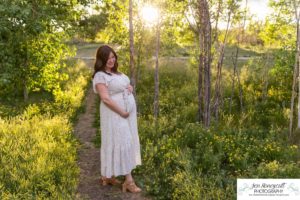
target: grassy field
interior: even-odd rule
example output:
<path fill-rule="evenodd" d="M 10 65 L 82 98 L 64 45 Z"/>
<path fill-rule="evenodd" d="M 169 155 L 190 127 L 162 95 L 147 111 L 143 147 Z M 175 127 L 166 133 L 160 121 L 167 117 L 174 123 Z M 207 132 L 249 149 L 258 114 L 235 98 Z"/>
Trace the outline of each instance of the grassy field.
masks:
<path fill-rule="evenodd" d="M 267 55 L 263 52 L 241 50 L 241 56 L 248 58 L 239 60 L 238 67 L 240 71 L 246 70 L 241 78 L 244 92 L 244 113 L 239 110 L 238 90 L 236 85 L 233 100 L 233 111 L 229 114 L 227 105 L 231 90 L 232 64 L 224 62 L 222 87 L 224 103 L 218 123 L 212 118 L 211 128 L 205 128 L 196 121 L 197 111 L 197 83 L 198 77 L 197 66 L 193 60 L 180 57 L 164 57 L 160 59 L 160 94 L 159 98 L 160 112 L 157 125 L 153 116 L 154 76 L 154 59 L 150 60 L 139 81 L 137 95 L 139 106 L 139 132 L 141 140 L 143 165 L 134 172 L 140 177 L 139 182 L 147 191 L 158 199 L 210 199 L 231 200 L 236 199 L 236 178 L 299 178 L 300 173 L 299 152 L 299 146 L 289 142 L 285 133 L 287 125 L 284 113 L 286 111 L 277 104 L 277 95 L 269 96 L 268 100 L 262 102 L 260 87 L 264 83 L 262 78 L 265 60 L 260 58 Z M 216 64 L 212 63 L 212 85 L 211 92 L 213 101 Z M 227 55 L 234 50 L 229 48 Z M 269 64 L 272 68 L 272 58 Z"/>
<path fill-rule="evenodd" d="M 159 199 L 235 199 L 235 178 L 240 177 L 299 177 L 299 167 L 296 162 L 298 149 L 297 145 L 288 145 L 282 134 L 276 129 L 269 129 L 261 126 L 262 119 L 270 124 L 277 124 L 276 120 L 285 123 L 280 110 L 268 109 L 268 103 L 261 104 L 260 110 L 271 110 L 263 113 L 251 109 L 253 101 L 247 100 L 249 109 L 243 116 L 238 115 L 238 106 L 235 106 L 235 115 L 223 115 L 219 126 L 213 126 L 208 130 L 196 122 L 197 108 L 197 80 L 198 76 L 196 59 L 185 55 L 159 57 L 160 77 L 160 116 L 157 128 L 153 116 L 154 76 L 155 61 L 153 57 L 144 63 L 146 67 L 142 69 L 137 89 L 137 98 L 139 113 L 139 131 L 142 147 L 143 166 L 134 171 L 138 183 L 150 193 Z M 6 190 L 0 194 L 3 199 L 15 197 L 59 199 L 72 198 L 78 179 L 78 169 L 75 164 L 76 144 L 72 135 L 72 123 L 82 108 L 82 100 L 85 95 L 85 89 L 90 86 L 94 59 L 80 60 L 71 58 L 65 71 L 69 76 L 68 80 L 61 83 L 62 91 L 53 95 L 45 92 L 30 93 L 29 102 L 23 102 L 22 97 L 3 100 L 0 101 L 0 142 L 0 154 L 23 159 L 22 163 L 17 159 L 8 160 L 6 156 L 0 158 L 0 164 L 10 167 L 17 166 L 11 173 L 6 167 L 0 172 L 0 186 Z M 241 49 L 238 69 L 250 68 L 257 66 L 263 66 L 266 53 L 261 50 Z M 225 52 L 223 86 L 228 92 L 231 81 L 230 77 L 233 67 L 231 60 L 226 58 L 236 50 L 232 47 L 228 47 Z M 78 50 L 76 56 L 93 58 L 100 44 L 89 44 L 85 45 L 77 45 Z M 100 136 L 98 131 L 94 141 L 98 148 L 100 144 Z M 212 82 L 215 76 L 216 63 L 212 63 Z M 95 117 L 95 127 L 99 127 L 99 111 Z M 252 71 L 250 69 L 244 76 L 245 81 Z M 257 95 L 255 89 L 247 95 Z M 20 146 L 24 151 L 13 151 Z M 38 166 L 39 171 L 33 170 L 34 166 Z M 233 100 L 238 105 L 238 97 Z M 260 84 L 258 77 L 256 85 Z M 44 164 L 54 160 L 51 164 Z M 14 139 L 20 142 L 13 143 Z M 214 89 L 212 84 L 212 95 Z M 34 124 L 31 130 L 30 125 Z"/>
<path fill-rule="evenodd" d="M 78 144 L 73 134 L 73 124 L 76 120 L 76 116 L 82 111 L 82 101 L 90 82 L 90 71 L 83 62 L 75 60 L 67 60 L 67 67 L 62 71 L 68 75 L 68 80 L 61 82 L 61 90 L 52 93 L 42 91 L 29 93 L 29 99 L 25 103 L 22 96 L 11 98 L 3 98 L 0 103 L 0 199 L 74 199 L 78 182 L 79 170 L 76 161 Z"/>

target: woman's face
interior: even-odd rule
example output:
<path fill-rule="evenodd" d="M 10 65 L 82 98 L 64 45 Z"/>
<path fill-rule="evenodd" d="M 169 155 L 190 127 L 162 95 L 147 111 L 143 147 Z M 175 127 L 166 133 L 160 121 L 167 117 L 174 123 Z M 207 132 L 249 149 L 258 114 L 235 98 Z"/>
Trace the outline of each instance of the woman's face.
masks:
<path fill-rule="evenodd" d="M 110 51 L 109 57 L 106 64 L 106 69 L 112 69 L 114 66 L 116 59 L 113 53 L 111 52 Z"/>

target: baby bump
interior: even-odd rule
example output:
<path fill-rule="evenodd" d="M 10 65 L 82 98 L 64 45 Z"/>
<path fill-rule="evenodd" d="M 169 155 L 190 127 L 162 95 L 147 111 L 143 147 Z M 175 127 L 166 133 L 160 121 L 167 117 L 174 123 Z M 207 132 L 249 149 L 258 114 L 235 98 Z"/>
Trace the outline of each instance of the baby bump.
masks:
<path fill-rule="evenodd" d="M 125 110 L 126 108 L 125 101 L 123 97 L 123 94 L 122 93 L 119 93 L 111 95 L 111 99 L 120 107 Z"/>
<path fill-rule="evenodd" d="M 111 98 L 115 103 L 123 109 L 128 112 L 131 112 L 135 107 L 136 106 L 134 97 L 130 92 L 130 94 L 123 92 L 125 93 L 120 93 L 112 95 Z"/>
<path fill-rule="evenodd" d="M 129 96 L 128 94 L 127 105 L 127 112 L 130 112 L 134 110 L 136 106 L 135 100 L 133 95 L 131 93 Z"/>

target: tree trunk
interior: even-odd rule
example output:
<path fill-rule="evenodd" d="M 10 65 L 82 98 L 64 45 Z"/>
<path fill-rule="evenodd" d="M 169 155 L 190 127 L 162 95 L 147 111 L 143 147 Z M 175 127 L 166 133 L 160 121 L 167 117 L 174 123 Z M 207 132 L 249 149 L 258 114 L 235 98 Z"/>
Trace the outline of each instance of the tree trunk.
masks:
<path fill-rule="evenodd" d="M 298 119 L 297 128 L 300 128 L 300 94 L 299 96 L 300 90 L 300 80 L 299 82 L 300 74 L 299 64 L 300 48 L 300 40 L 299 36 L 300 38 L 299 29 L 299 17 L 298 15 L 297 22 L 297 45 L 296 60 L 297 70 L 298 74 L 297 72 L 298 78 L 298 110 L 297 115 Z"/>
<path fill-rule="evenodd" d="M 203 69 L 204 60 L 203 49 L 203 37 L 201 33 L 201 31 L 199 31 L 199 45 L 200 51 L 199 56 L 198 73 L 198 122 L 199 122 L 203 121 L 204 117 L 203 112 L 203 108 L 202 110 L 203 104 Z"/>
<path fill-rule="evenodd" d="M 268 52 L 267 54 L 266 61 L 264 65 L 263 83 L 264 85 L 263 84 L 262 99 L 264 101 L 266 101 L 268 96 L 268 87 L 269 75 L 268 77 L 269 70 L 268 68 L 270 56 Z"/>
<path fill-rule="evenodd" d="M 238 52 L 238 48 L 237 46 L 236 51 L 237 51 L 235 55 L 232 55 L 233 69 L 232 82 L 231 93 L 229 105 L 229 112 L 231 115 L 232 111 L 232 104 L 234 92 L 235 84 L 235 80 L 237 69 L 237 58 Z"/>
<path fill-rule="evenodd" d="M 136 84 L 136 76 L 135 72 L 134 57 L 134 41 L 133 24 L 132 9 L 133 5 L 132 4 L 132 0 L 129 0 L 129 31 L 130 55 L 130 76 L 131 84 L 133 87 L 133 93 L 135 97 L 136 95 L 136 90 L 135 92 Z"/>
<path fill-rule="evenodd" d="M 297 3 L 299 2 L 294 1 L 295 12 L 296 16 L 297 24 L 297 32 L 296 49 L 296 57 L 295 61 L 296 69 L 296 73 L 298 77 L 298 109 L 297 115 L 298 119 L 297 127 L 299 130 L 300 126 L 300 79 L 299 81 L 300 77 L 299 59 L 300 57 L 300 33 L 299 26 L 300 14 L 298 10 L 299 10 L 299 5 Z M 296 85 L 296 82 L 295 83 Z"/>
<path fill-rule="evenodd" d="M 160 40 L 160 25 L 158 21 L 157 25 L 156 34 L 156 52 L 155 57 L 156 55 L 155 70 L 155 87 L 154 104 L 154 113 L 155 121 L 157 122 L 158 117 L 159 113 L 159 58 Z"/>
<path fill-rule="evenodd" d="M 218 121 L 219 113 L 219 108 L 221 96 L 221 90 L 222 72 L 222 68 L 224 57 L 225 48 L 227 40 L 228 31 L 230 26 L 231 18 L 231 11 L 228 15 L 227 25 L 224 38 L 223 43 L 220 47 L 219 56 L 217 67 L 217 75 L 215 87 L 215 95 L 214 108 L 214 112 L 216 120 L 217 121 Z"/>
<path fill-rule="evenodd" d="M 142 52 L 141 54 L 141 48 L 138 47 L 137 50 L 137 63 L 135 68 L 136 70 L 136 77 L 135 81 L 136 79 L 135 86 L 135 92 L 138 88 L 139 82 L 141 70 L 141 58 L 142 60 L 141 56 Z M 140 108 L 138 100 L 138 98 L 135 98 L 137 109 L 137 113 L 139 113 Z"/>
<path fill-rule="evenodd" d="M 297 31 L 296 29 L 297 35 L 296 47 L 295 62 L 293 75 L 292 94 L 291 100 L 290 115 L 289 134 L 290 139 L 292 137 L 293 129 L 293 122 L 294 106 L 294 102 L 296 95 L 296 93 L 295 88 L 298 80 L 298 87 L 300 87 L 299 82 L 299 74 L 300 73 L 299 66 L 299 28 L 299 17 L 296 10 L 295 8 L 295 12 L 297 20 Z M 298 113 L 297 111 L 298 121 L 297 127 L 299 128 L 299 121 L 300 117 L 299 108 L 298 106 Z M 298 93 L 298 105 L 299 107 L 300 96 Z"/>
<path fill-rule="evenodd" d="M 223 3 L 223 0 L 220 0 L 218 1 L 217 12 L 215 20 L 216 21 L 214 29 L 215 32 L 213 38 L 212 43 L 215 43 L 217 41 L 218 35 L 218 24 L 220 16 L 222 3 Z"/>
<path fill-rule="evenodd" d="M 292 136 L 293 128 L 293 123 L 294 107 L 294 102 L 296 94 L 295 88 L 297 80 L 297 74 L 296 76 L 297 70 L 297 65 L 298 59 L 296 54 L 295 58 L 295 62 L 293 74 L 292 92 L 291 102 L 290 111 L 290 117 L 289 130 L 289 134 L 290 138 Z M 298 35 L 298 31 L 297 29 L 297 33 Z"/>
<path fill-rule="evenodd" d="M 25 41 L 25 51 L 26 57 L 24 61 L 23 68 L 24 66 L 24 70 L 22 74 L 23 74 L 23 81 L 22 79 L 23 87 L 23 97 L 25 102 L 27 102 L 29 97 L 29 93 L 27 85 L 28 84 L 27 82 L 28 78 L 27 80 L 27 75 L 29 70 L 28 68 L 29 62 L 28 64 L 29 60 L 28 45 L 28 36 Z"/>
<path fill-rule="evenodd" d="M 239 73 L 237 69 L 237 65 L 238 61 L 239 50 L 238 45 L 239 47 L 239 43 L 238 41 L 235 54 L 233 59 L 234 71 L 237 78 L 238 84 L 239 92 L 240 108 L 242 113 L 243 111 L 243 95 L 242 86 L 241 86 Z M 234 91 L 234 87 L 235 83 L 233 82 L 231 95 L 230 102 L 230 111 L 231 113 L 232 104 L 232 100 Z M 233 78 L 235 78 L 234 76 Z"/>
<path fill-rule="evenodd" d="M 242 86 L 240 82 L 240 76 L 238 70 L 236 70 L 237 80 L 238 80 L 239 94 L 240 103 L 240 107 L 242 114 L 244 112 L 243 103 L 243 93 Z"/>
<path fill-rule="evenodd" d="M 205 127 L 209 127 L 210 123 L 210 112 L 211 84 L 211 25 L 208 4 L 206 0 L 199 0 L 200 22 L 200 32 L 202 32 L 203 42 L 203 47 L 202 51 L 200 48 L 200 54 L 203 53 L 204 78 L 204 113 L 203 111 L 204 117 L 204 125 Z"/>
<path fill-rule="evenodd" d="M 27 83 L 25 79 L 23 81 L 23 93 L 24 101 L 27 102 L 28 100 L 28 96 L 29 98 L 28 93 Z"/>
<path fill-rule="evenodd" d="M 244 33 L 245 26 L 247 13 L 248 0 L 246 0 L 245 5 L 244 15 L 243 19 L 242 30 L 240 34 L 239 34 L 237 38 L 236 51 L 234 56 L 233 57 L 233 65 L 234 69 L 233 71 L 232 86 L 231 93 L 229 109 L 230 107 L 230 112 L 231 114 L 232 106 L 232 101 L 234 93 L 235 81 L 235 75 L 237 78 L 239 90 L 240 107 L 242 113 L 243 111 L 243 95 L 242 88 L 241 86 L 239 73 L 237 69 L 238 60 L 239 52 L 239 46 L 241 38 L 239 37 L 243 37 Z"/>

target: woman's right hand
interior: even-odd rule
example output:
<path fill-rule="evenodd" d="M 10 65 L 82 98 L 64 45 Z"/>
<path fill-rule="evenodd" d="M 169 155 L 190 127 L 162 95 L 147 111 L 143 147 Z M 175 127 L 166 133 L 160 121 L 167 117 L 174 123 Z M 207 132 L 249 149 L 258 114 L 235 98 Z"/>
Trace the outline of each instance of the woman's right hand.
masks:
<path fill-rule="evenodd" d="M 127 118 L 129 116 L 129 112 L 123 112 L 120 114 L 123 118 Z"/>

